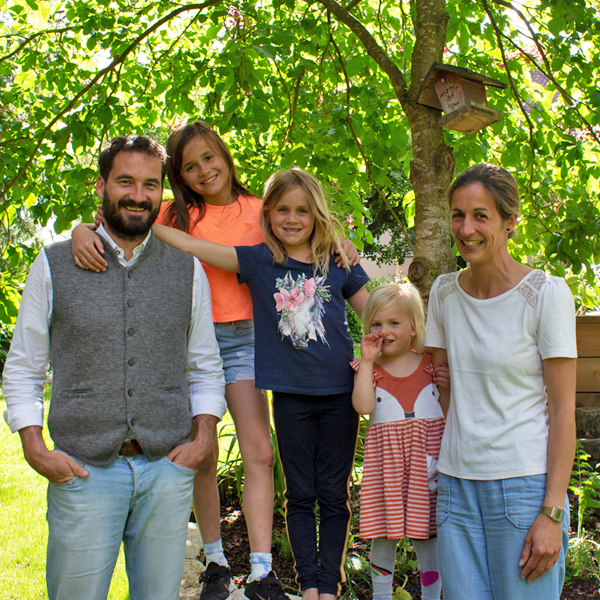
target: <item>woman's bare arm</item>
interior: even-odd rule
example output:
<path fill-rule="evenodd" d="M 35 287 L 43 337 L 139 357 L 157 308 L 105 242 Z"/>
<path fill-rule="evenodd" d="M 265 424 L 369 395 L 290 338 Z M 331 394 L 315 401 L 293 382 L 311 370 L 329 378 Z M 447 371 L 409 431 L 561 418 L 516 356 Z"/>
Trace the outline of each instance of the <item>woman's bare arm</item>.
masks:
<path fill-rule="evenodd" d="M 441 366 L 444 373 L 448 363 L 447 351 L 445 349 L 437 348 L 426 348 L 425 351 L 432 354 L 432 362 L 434 370 L 437 373 Z M 445 378 L 443 375 L 442 380 L 438 386 L 439 392 L 439 398 L 438 400 L 445 418 L 447 418 L 450 402 L 450 388 L 445 386 Z"/>
<path fill-rule="evenodd" d="M 549 427 L 547 479 L 544 506 L 563 507 L 573 465 L 576 442 L 575 411 L 576 369 L 576 358 L 551 358 L 543 360 L 544 377 L 548 400 L 548 415 Z M 523 567 L 520 578 L 526 578 L 529 583 L 542 576 L 557 562 L 562 544 L 562 523 L 553 521 L 548 515 L 540 514 L 533 523 L 527 535 L 519 566 Z"/>

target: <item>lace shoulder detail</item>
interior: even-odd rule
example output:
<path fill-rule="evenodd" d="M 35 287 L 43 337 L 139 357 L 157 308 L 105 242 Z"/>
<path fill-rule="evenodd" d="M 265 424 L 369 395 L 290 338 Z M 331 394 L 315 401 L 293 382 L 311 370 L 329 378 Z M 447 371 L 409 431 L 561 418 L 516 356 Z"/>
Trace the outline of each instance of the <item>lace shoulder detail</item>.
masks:
<path fill-rule="evenodd" d="M 439 283 L 437 292 L 438 298 L 438 303 L 441 308 L 445 298 L 457 291 L 457 278 L 456 273 L 449 273 L 442 275 L 438 278 Z"/>
<path fill-rule="evenodd" d="M 532 274 L 524 279 L 518 286 L 518 291 L 523 297 L 533 310 L 536 308 L 538 294 L 544 284 L 548 278 L 547 274 L 539 270 L 535 270 Z"/>

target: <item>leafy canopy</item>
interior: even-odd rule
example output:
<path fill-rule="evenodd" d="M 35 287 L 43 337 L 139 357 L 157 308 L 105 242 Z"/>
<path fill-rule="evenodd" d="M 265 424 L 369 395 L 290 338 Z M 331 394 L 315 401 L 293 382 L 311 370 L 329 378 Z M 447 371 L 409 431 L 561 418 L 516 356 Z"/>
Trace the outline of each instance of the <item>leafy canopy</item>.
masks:
<path fill-rule="evenodd" d="M 488 103 L 505 114 L 501 121 L 471 136 L 445 131 L 443 141 L 456 162 L 456 172 L 480 160 L 502 164 L 517 176 L 522 190 L 521 227 L 510 247 L 515 256 L 543 266 L 568 279 L 582 306 L 598 305 L 599 292 L 591 265 L 600 262 L 600 203 L 598 192 L 600 173 L 600 13 L 598 0 L 530 0 L 522 4 L 499 0 L 438 0 L 440 15 L 424 12 L 425 1 L 353 0 L 343 7 L 332 0 L 311 2 L 284 0 L 249 2 L 212 0 L 195 4 L 177 4 L 164 0 L 69 0 L 61 1 L 11 0 L 3 5 L 0 59 L 0 217 L 9 229 L 24 209 L 42 226 L 53 217 L 56 232 L 67 230 L 75 219 L 90 220 L 97 202 L 93 192 L 98 150 L 111 136 L 133 133 L 153 135 L 164 142 L 172 126 L 193 119 L 208 120 L 226 140 L 248 186 L 258 194 L 272 171 L 296 165 L 314 172 L 329 189 L 335 211 L 354 226 L 353 237 L 374 243 L 368 225 L 381 221 L 383 203 L 389 212 L 389 223 L 417 224 L 416 234 L 408 232 L 409 244 L 419 252 L 430 201 L 421 189 L 411 196 L 409 185 L 393 203 L 386 203 L 415 165 L 422 116 L 433 112 L 418 105 L 413 93 L 421 82 L 412 79 L 427 44 L 446 62 L 465 67 L 507 83 L 507 91 L 490 90 Z M 0 286 L 1 320 L 13 319 L 16 311 L 15 282 L 5 270 Z M 32 253 L 16 238 L 3 246 L 4 258 L 32 261 Z M 452 177 L 453 164 L 439 164 L 433 159 L 422 168 Z"/>

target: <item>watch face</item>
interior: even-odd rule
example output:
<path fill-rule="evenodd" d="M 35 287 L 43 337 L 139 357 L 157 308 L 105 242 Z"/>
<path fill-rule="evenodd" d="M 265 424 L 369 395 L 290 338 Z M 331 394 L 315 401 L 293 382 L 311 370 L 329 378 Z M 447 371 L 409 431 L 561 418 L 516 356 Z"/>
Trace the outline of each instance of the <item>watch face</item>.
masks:
<path fill-rule="evenodd" d="M 551 507 L 543 506 L 540 512 L 548 516 L 556 522 L 561 522 L 564 516 L 565 511 L 561 508 L 557 507 Z"/>

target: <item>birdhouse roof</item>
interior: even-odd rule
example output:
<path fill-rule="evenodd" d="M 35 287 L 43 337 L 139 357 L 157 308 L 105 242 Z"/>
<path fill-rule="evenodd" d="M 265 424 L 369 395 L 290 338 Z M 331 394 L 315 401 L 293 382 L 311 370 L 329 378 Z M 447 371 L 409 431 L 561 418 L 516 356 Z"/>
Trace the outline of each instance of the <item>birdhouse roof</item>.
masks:
<path fill-rule="evenodd" d="M 419 89 L 417 96 L 417 103 L 441 110 L 442 108 L 440 103 L 434 86 L 437 73 L 442 70 L 451 72 L 459 75 L 463 79 L 482 83 L 484 85 L 504 89 L 508 86 L 502 82 L 462 67 L 435 62 L 432 66 L 423 81 Z"/>

